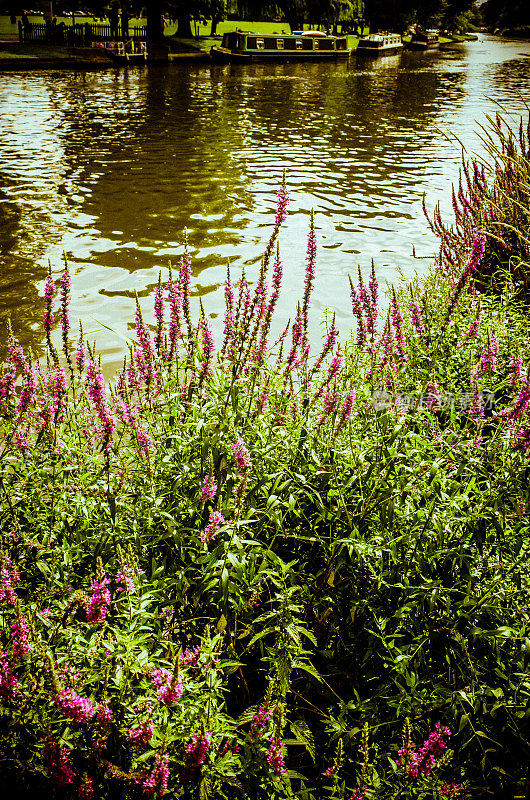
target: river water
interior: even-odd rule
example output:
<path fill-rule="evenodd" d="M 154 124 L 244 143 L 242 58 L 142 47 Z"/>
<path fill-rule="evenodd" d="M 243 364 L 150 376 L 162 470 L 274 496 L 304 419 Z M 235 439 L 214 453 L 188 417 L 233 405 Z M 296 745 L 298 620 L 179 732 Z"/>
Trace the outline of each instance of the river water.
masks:
<path fill-rule="evenodd" d="M 317 337 L 325 308 L 334 310 L 342 330 L 351 325 L 347 275 L 360 267 L 367 275 L 373 258 L 380 281 L 387 283 L 427 271 L 436 244 L 420 209 L 424 193 L 430 210 L 440 200 L 443 216 L 450 216 L 450 187 L 458 175 L 462 141 L 470 153 L 483 148 L 477 130 L 500 106 L 515 120 L 530 95 L 530 42 L 505 41 L 482 35 L 478 41 L 424 53 L 408 53 L 371 62 L 258 65 L 187 65 L 75 74 L 69 72 L 5 73 L 0 76 L 0 309 L 3 327 L 8 315 L 19 338 L 38 352 L 41 343 L 42 289 L 48 261 L 59 275 L 64 251 L 72 267 L 73 319 L 81 318 L 86 332 L 96 340 L 108 373 L 120 363 L 132 326 L 135 289 L 149 320 L 157 274 L 182 253 L 185 228 L 193 258 L 193 294 L 200 295 L 218 333 L 223 313 L 222 284 L 228 259 L 236 279 L 244 266 L 253 278 L 273 223 L 276 192 L 284 170 L 291 197 L 290 214 L 281 236 L 285 289 L 279 310 L 278 327 L 293 315 L 302 286 L 309 213 L 314 208 L 318 240 L 318 266 L 313 312 L 313 335 Z M 412 258 L 412 243 L 424 259 Z"/>

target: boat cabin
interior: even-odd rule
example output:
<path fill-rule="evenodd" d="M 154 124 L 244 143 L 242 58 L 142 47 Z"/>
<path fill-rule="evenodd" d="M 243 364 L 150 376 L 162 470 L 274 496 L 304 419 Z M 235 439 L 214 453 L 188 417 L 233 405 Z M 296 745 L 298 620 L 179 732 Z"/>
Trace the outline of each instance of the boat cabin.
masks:
<path fill-rule="evenodd" d="M 387 33 L 383 34 L 372 34 L 359 40 L 358 49 L 364 49 L 377 50 L 398 48 L 402 46 L 402 40 L 400 34 Z"/>
<path fill-rule="evenodd" d="M 321 32 L 295 32 L 295 34 L 275 34 L 269 35 L 240 31 L 232 31 L 224 34 L 220 47 L 212 47 L 211 54 L 213 58 L 219 58 L 224 56 L 230 60 L 247 60 L 266 59 L 275 57 L 284 58 L 316 56 L 324 58 L 329 57 L 347 57 L 351 52 L 348 48 L 346 36 L 329 36 Z"/>

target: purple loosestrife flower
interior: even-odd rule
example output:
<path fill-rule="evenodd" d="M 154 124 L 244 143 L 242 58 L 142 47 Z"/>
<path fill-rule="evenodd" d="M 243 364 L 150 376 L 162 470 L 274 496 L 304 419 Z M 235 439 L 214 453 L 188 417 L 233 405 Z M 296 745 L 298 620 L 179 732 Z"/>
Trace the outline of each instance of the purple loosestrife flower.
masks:
<path fill-rule="evenodd" d="M 18 571 L 8 556 L 3 556 L 2 566 L 0 570 L 0 602 L 3 602 L 14 607 L 16 604 L 18 598 L 13 586 L 13 582 L 17 582 L 19 579 Z"/>
<path fill-rule="evenodd" d="M 350 276 L 349 275 L 350 289 L 350 295 L 353 314 L 357 321 L 357 346 L 362 347 L 366 341 L 367 334 L 363 311 L 361 300 Z"/>
<path fill-rule="evenodd" d="M 297 351 L 300 344 L 303 346 L 304 342 L 302 314 L 299 304 L 297 306 L 297 313 L 292 328 L 292 340 L 291 347 L 285 365 L 285 373 L 288 374 L 295 363 Z"/>
<path fill-rule="evenodd" d="M 322 418 L 322 422 L 323 422 L 336 411 L 338 404 L 339 398 L 339 394 L 335 388 L 328 388 L 324 396 L 324 414 Z"/>
<path fill-rule="evenodd" d="M 368 287 L 371 300 L 371 305 L 374 310 L 378 309 L 377 308 L 379 287 L 378 280 L 375 274 L 375 266 L 374 261 L 372 258 L 371 269 L 371 273 L 369 278 Z"/>
<path fill-rule="evenodd" d="M 466 342 L 475 340 L 478 334 L 479 329 L 482 317 L 482 313 L 480 301 L 478 302 L 476 311 L 475 315 L 464 337 L 464 341 Z"/>
<path fill-rule="evenodd" d="M 20 373 L 28 371 L 29 365 L 26 357 L 18 339 L 14 338 L 12 334 L 9 326 L 8 325 L 9 333 L 7 342 L 7 346 L 9 353 L 9 359 Z"/>
<path fill-rule="evenodd" d="M 508 419 L 515 420 L 520 420 L 527 412 L 530 399 L 530 381 L 528 375 L 522 383 L 513 407 L 510 411 L 501 412 L 502 416 L 504 416 Z"/>
<path fill-rule="evenodd" d="M 472 383 L 475 383 L 476 379 L 487 372 L 491 374 L 496 371 L 497 358 L 498 352 L 498 344 L 494 331 L 487 333 L 487 341 L 482 353 L 480 360 L 472 373 Z"/>
<path fill-rule="evenodd" d="M 70 353 L 68 345 L 68 336 L 70 327 L 69 310 L 71 294 L 71 279 L 66 261 L 65 262 L 65 268 L 62 274 L 60 281 L 59 293 L 61 310 L 60 311 L 60 318 L 62 334 L 63 350 L 68 362 L 70 363 Z"/>
<path fill-rule="evenodd" d="M 236 461 L 237 470 L 241 473 L 248 472 L 251 468 L 251 460 L 249 452 L 243 440 L 240 436 L 236 436 L 235 440 L 231 447 L 233 453 Z"/>
<path fill-rule="evenodd" d="M 397 762 L 398 766 L 404 766 L 410 778 L 414 780 L 423 777 L 429 777 L 432 773 L 437 764 L 438 759 L 447 747 L 446 742 L 443 740 L 451 735 L 451 731 L 446 727 L 442 727 L 438 721 L 433 730 L 418 751 L 413 742 L 409 742 L 408 747 L 401 748 L 398 752 L 400 758 Z"/>
<path fill-rule="evenodd" d="M 181 296 L 179 282 L 174 280 L 170 269 L 170 276 L 166 286 L 167 294 L 167 298 L 169 305 L 169 323 L 168 327 L 169 343 L 170 346 L 168 356 L 169 360 L 173 359 L 177 349 L 179 340 L 181 336 L 181 320 L 180 316 L 181 308 Z"/>
<path fill-rule="evenodd" d="M 0 698 L 13 699 L 18 695 L 20 688 L 20 682 L 13 672 L 10 664 L 5 654 L 0 649 Z"/>
<path fill-rule="evenodd" d="M 189 767 L 199 767 L 203 765 L 205 761 L 209 751 L 211 743 L 211 732 L 205 731 L 201 734 L 194 733 L 186 748 L 185 755 L 186 762 Z"/>
<path fill-rule="evenodd" d="M 367 800 L 367 786 L 362 786 L 355 789 L 353 793 L 348 800 Z"/>
<path fill-rule="evenodd" d="M 257 713 L 252 718 L 249 731 L 249 738 L 255 740 L 260 739 L 264 734 L 264 732 L 272 716 L 272 710 L 266 706 L 260 706 Z"/>
<path fill-rule="evenodd" d="M 35 396 L 37 389 L 37 378 L 36 371 L 28 366 L 22 377 L 22 388 L 17 409 L 17 413 L 20 419 L 29 407 L 35 403 Z"/>
<path fill-rule="evenodd" d="M 132 567 L 124 565 L 116 577 L 116 589 L 117 593 L 121 593 L 125 592 L 128 594 L 133 594 L 136 589 L 136 584 L 134 578 L 134 571 Z"/>
<path fill-rule="evenodd" d="M 521 357 L 517 356 L 513 356 L 510 361 L 510 368 L 512 371 L 511 381 L 513 387 L 520 383 L 522 366 L 522 361 Z"/>
<path fill-rule="evenodd" d="M 183 314 L 186 321 L 188 333 L 188 347 L 191 347 L 194 340 L 193 329 L 190 312 L 190 294 L 191 272 L 191 257 L 188 251 L 187 232 L 185 232 L 185 237 L 184 252 L 181 260 L 178 280 L 179 284 L 179 288 L 180 300 Z"/>
<path fill-rule="evenodd" d="M 93 780 L 84 772 L 78 790 L 78 800 L 91 800 L 94 796 L 94 789 Z"/>
<path fill-rule="evenodd" d="M 166 791 L 170 774 L 169 767 L 169 754 L 157 754 L 155 757 L 155 763 L 150 773 L 144 775 L 140 778 L 136 779 L 136 785 L 142 790 L 143 794 L 149 797 L 154 797 L 158 798 L 163 797 Z"/>
<path fill-rule="evenodd" d="M 66 748 L 61 746 L 56 742 L 49 742 L 46 743 L 43 749 L 43 757 L 54 781 L 59 787 L 64 787 L 70 785 L 75 781 L 77 776 L 74 770 L 70 756 Z"/>
<path fill-rule="evenodd" d="M 77 723 L 85 723 L 95 715 L 96 711 L 92 702 L 89 698 L 83 697 L 79 695 L 72 689 L 68 688 L 64 688 L 60 693 L 53 698 L 54 705 L 68 718 Z"/>
<path fill-rule="evenodd" d="M 159 272 L 159 278 L 157 286 L 155 290 L 154 305 L 154 312 L 157 325 L 154 340 L 156 351 L 160 355 L 163 343 L 164 308 L 164 304 L 161 280 L 161 275 Z"/>
<path fill-rule="evenodd" d="M 131 745 L 137 754 L 138 754 L 146 750 L 151 740 L 155 730 L 155 724 L 151 721 L 145 720 L 138 727 L 129 729 L 127 736 Z"/>
<path fill-rule="evenodd" d="M 414 329 L 419 336 L 423 336 L 425 333 L 425 328 L 422 317 L 422 313 L 418 301 L 415 299 L 412 286 L 410 286 L 411 299 L 409 303 L 410 319 Z"/>
<path fill-rule="evenodd" d="M 93 594 L 86 608 L 86 616 L 89 623 L 95 625 L 104 621 L 110 608 L 111 598 L 110 593 L 107 587 L 110 583 L 110 579 L 106 577 L 105 572 L 98 569 L 98 574 L 92 583 Z"/>
<path fill-rule="evenodd" d="M 200 646 L 197 645 L 193 650 L 186 649 L 179 657 L 179 662 L 181 666 L 186 667 L 196 667 L 199 665 L 199 661 L 201 654 Z"/>
<path fill-rule="evenodd" d="M 287 774 L 284 757 L 283 744 L 282 740 L 278 737 L 275 737 L 270 740 L 270 744 L 267 756 L 267 760 L 274 773 L 278 775 L 283 775 Z"/>
<path fill-rule="evenodd" d="M 183 684 L 178 675 L 174 675 L 166 669 L 162 669 L 152 668 L 150 675 L 155 685 L 157 697 L 160 703 L 167 706 L 173 705 L 179 701 L 183 692 Z"/>
<path fill-rule="evenodd" d="M 277 193 L 277 208 L 275 222 L 275 226 L 280 227 L 287 217 L 287 208 L 289 200 L 289 193 L 286 187 L 284 179 Z"/>
<path fill-rule="evenodd" d="M 111 412 L 107 402 L 105 391 L 103 375 L 100 367 L 95 363 L 93 359 L 90 359 L 87 364 L 86 377 L 88 394 L 91 400 L 96 415 L 99 420 L 104 441 L 105 448 L 108 448 L 109 441 L 112 434 L 116 427 L 116 422 L 115 418 Z"/>
<path fill-rule="evenodd" d="M 205 529 L 201 533 L 201 541 L 206 542 L 215 539 L 219 531 L 221 526 L 226 521 L 220 511 L 211 511 L 209 517 L 209 521 Z"/>
<path fill-rule="evenodd" d="M 240 752 L 240 747 L 235 737 L 227 737 L 221 748 L 219 752 L 219 757 L 221 758 L 229 752 L 236 754 Z"/>
<path fill-rule="evenodd" d="M 351 416 L 353 408 L 353 403 L 355 396 L 355 391 L 351 389 L 345 396 L 342 406 L 336 431 L 337 433 Z"/>
<path fill-rule="evenodd" d="M 339 347 L 336 353 L 331 361 L 327 371 L 327 381 L 328 383 L 335 379 L 339 373 L 341 369 L 343 361 L 343 357 Z"/>
<path fill-rule="evenodd" d="M 137 443 L 140 455 L 149 463 L 150 452 L 154 447 L 154 442 L 152 437 L 148 430 L 141 425 L 138 418 L 138 410 L 132 408 L 130 401 L 127 399 L 123 401 L 115 401 L 115 408 L 118 415 L 123 421 L 127 423 L 133 432 Z"/>
<path fill-rule="evenodd" d="M 201 487 L 201 497 L 203 501 L 213 501 L 217 491 L 217 484 L 213 475 L 209 475 L 205 477 L 205 478 Z"/>
<path fill-rule="evenodd" d="M 148 328 L 143 319 L 139 303 L 138 297 L 136 297 L 136 311 L 135 316 L 136 332 L 142 353 L 135 354 L 142 357 L 137 362 L 141 374 L 147 385 L 150 385 L 154 376 L 154 352 Z"/>
<path fill-rule="evenodd" d="M 454 783 L 450 783 L 452 784 L 443 783 L 440 792 L 442 798 L 445 798 L 457 800 L 469 796 L 463 785 Z"/>
<path fill-rule="evenodd" d="M 212 373 L 212 364 L 214 351 L 215 349 L 212 334 L 207 317 L 206 317 L 201 300 L 200 305 L 201 314 L 199 322 L 199 326 L 201 331 L 203 357 L 203 361 L 198 378 L 199 386 L 203 383 L 204 379 Z"/>
<path fill-rule="evenodd" d="M 302 316 L 301 314 L 303 329 L 302 334 L 305 340 L 308 327 L 308 313 L 310 301 L 310 297 L 312 292 L 315 275 L 315 266 L 317 250 L 314 222 L 314 214 L 312 210 L 310 220 L 310 226 L 306 254 L 306 263 L 302 309 Z"/>
<path fill-rule="evenodd" d="M 224 285 L 225 308 L 223 342 L 221 353 L 226 354 L 228 358 L 233 358 L 234 354 L 234 294 L 230 276 L 230 269 L 228 264 L 227 269 L 227 279 Z"/>
<path fill-rule="evenodd" d="M 271 283 L 272 287 L 272 292 L 264 309 L 264 315 L 261 324 L 260 340 L 255 357 L 255 362 L 258 366 L 263 363 L 270 327 L 272 317 L 278 300 L 283 272 L 283 268 L 278 247 L 276 252 Z"/>
<path fill-rule="evenodd" d="M 256 406 L 256 413 L 263 414 L 269 398 L 269 393 L 267 389 L 264 390 L 257 395 Z"/>
<path fill-rule="evenodd" d="M 76 350 L 76 365 L 78 372 L 80 375 L 83 373 L 86 361 L 86 353 L 83 335 L 83 330 L 80 322 L 80 335 L 77 343 Z"/>
<path fill-rule="evenodd" d="M 49 270 L 45 283 L 44 298 L 44 309 L 43 326 L 49 343 L 51 343 L 51 333 L 55 322 L 53 312 L 53 302 L 56 295 L 56 288 L 51 274 L 51 270 Z"/>
<path fill-rule="evenodd" d="M 482 262 L 485 252 L 486 235 L 484 230 L 477 228 L 473 236 L 470 255 L 453 290 L 452 294 L 445 317 L 445 323 L 449 321 L 451 314 L 462 291 L 479 267 Z"/>
<path fill-rule="evenodd" d="M 277 204 L 274 228 L 264 253 L 263 264 L 264 262 L 264 271 L 266 271 L 272 254 L 275 243 L 279 233 L 280 228 L 287 216 L 287 208 L 289 200 L 289 195 L 285 183 L 285 175 L 282 183 L 278 190 L 277 197 Z"/>
<path fill-rule="evenodd" d="M 96 719 L 100 725 L 108 725 L 114 720 L 114 716 L 112 711 L 110 707 L 106 704 L 97 704 L 96 711 Z"/>
<path fill-rule="evenodd" d="M 12 645 L 13 656 L 16 660 L 20 660 L 25 655 L 31 652 L 33 648 L 29 638 L 29 626 L 26 617 L 21 616 L 10 625 Z"/>
<path fill-rule="evenodd" d="M 308 383 L 313 376 L 320 368 L 327 355 L 334 349 L 338 334 L 338 330 L 335 325 L 335 315 L 334 313 L 331 325 L 326 336 L 322 350 L 315 363 L 311 369 L 308 376 Z"/>
<path fill-rule="evenodd" d="M 393 289 L 393 293 L 390 310 L 395 336 L 396 354 L 402 363 L 406 360 L 405 346 L 406 347 L 403 325 L 403 318 L 400 306 L 396 296 L 395 289 Z"/>

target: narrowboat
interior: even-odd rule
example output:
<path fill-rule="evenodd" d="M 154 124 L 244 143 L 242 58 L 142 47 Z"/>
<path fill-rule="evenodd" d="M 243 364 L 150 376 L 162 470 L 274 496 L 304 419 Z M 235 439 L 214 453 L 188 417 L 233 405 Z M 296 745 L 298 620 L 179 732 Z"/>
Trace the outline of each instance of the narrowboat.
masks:
<path fill-rule="evenodd" d="M 257 61 L 318 59 L 325 60 L 348 58 L 352 51 L 348 48 L 346 36 L 331 36 L 319 31 L 297 31 L 292 34 L 261 34 L 242 31 L 237 31 L 225 33 L 221 45 L 211 47 L 210 54 L 212 60 L 220 62 L 238 62 L 245 63 Z"/>
<path fill-rule="evenodd" d="M 382 56 L 394 55 L 403 50 L 403 43 L 400 34 L 390 33 L 375 33 L 360 39 L 359 43 L 355 51 L 356 54 L 363 56 L 377 57 Z"/>
<path fill-rule="evenodd" d="M 425 50 L 435 48 L 439 46 L 439 34 L 438 30 L 430 29 L 432 30 L 425 30 L 417 28 L 412 34 L 410 41 L 407 44 L 407 48 L 413 50 Z"/>

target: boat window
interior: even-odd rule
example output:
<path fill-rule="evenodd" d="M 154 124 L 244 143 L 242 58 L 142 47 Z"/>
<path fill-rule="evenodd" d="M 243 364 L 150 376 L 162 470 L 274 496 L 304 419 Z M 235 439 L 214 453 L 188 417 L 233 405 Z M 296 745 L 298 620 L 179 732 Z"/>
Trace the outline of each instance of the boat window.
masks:
<path fill-rule="evenodd" d="M 247 37 L 247 49 L 256 49 L 257 45 L 256 43 L 257 41 L 256 37 L 249 37 L 251 36 Z"/>
<path fill-rule="evenodd" d="M 259 49 L 264 49 L 265 44 L 264 43 L 264 39 L 260 38 L 257 38 L 256 41 L 256 48 Z"/>
<path fill-rule="evenodd" d="M 273 50 L 277 49 L 277 44 L 276 46 L 277 39 L 275 38 L 269 37 L 265 37 L 264 41 L 265 43 L 265 49 L 269 49 Z"/>
<path fill-rule="evenodd" d="M 322 50 L 333 50 L 334 48 L 334 40 L 332 39 L 326 39 L 322 38 L 319 42 L 319 48 Z"/>
<path fill-rule="evenodd" d="M 298 50 L 303 48 L 303 43 L 301 39 L 296 39 L 295 42 L 295 48 Z"/>
<path fill-rule="evenodd" d="M 296 49 L 295 40 L 296 39 L 290 38 L 285 38 L 284 41 L 284 45 L 285 49 L 292 50 Z"/>
<path fill-rule="evenodd" d="M 303 40 L 303 49 L 306 50 L 312 50 L 313 48 L 313 40 L 309 37 L 305 37 Z"/>
<path fill-rule="evenodd" d="M 282 39 L 278 39 L 277 42 L 277 49 L 279 50 L 283 50 L 284 48 L 284 40 Z"/>

